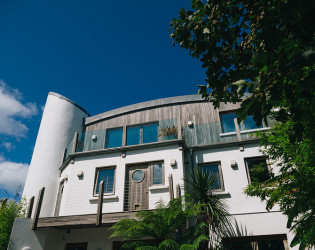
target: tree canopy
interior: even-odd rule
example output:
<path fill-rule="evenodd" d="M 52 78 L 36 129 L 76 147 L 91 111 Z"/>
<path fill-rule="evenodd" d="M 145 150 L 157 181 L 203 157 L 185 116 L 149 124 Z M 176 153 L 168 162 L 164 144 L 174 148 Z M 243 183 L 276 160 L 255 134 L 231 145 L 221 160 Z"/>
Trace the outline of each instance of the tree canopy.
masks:
<path fill-rule="evenodd" d="M 304 130 L 311 128 L 310 124 L 314 123 L 315 65 L 315 35 L 314 31 L 315 23 L 315 3 L 311 0 L 285 0 L 253 1 L 233 0 L 229 1 L 211 0 L 206 1 L 191 0 L 192 10 L 180 9 L 178 18 L 173 19 L 171 23 L 171 38 L 183 48 L 189 51 L 192 56 L 200 59 L 202 65 L 206 70 L 206 79 L 207 85 L 200 86 L 200 92 L 205 99 L 213 101 L 217 108 L 221 102 L 237 102 L 244 97 L 245 91 L 251 94 L 242 100 L 241 108 L 238 113 L 240 120 L 245 119 L 247 115 L 253 115 L 254 119 L 259 126 L 268 115 L 273 114 L 274 118 L 279 121 L 295 120 L 290 132 L 293 139 L 300 138 Z"/>
<path fill-rule="evenodd" d="M 251 114 L 258 126 L 270 115 L 276 122 L 275 127 L 265 134 L 260 134 L 263 150 L 273 163 L 279 163 L 279 173 L 272 175 L 271 179 L 263 182 L 255 181 L 245 190 L 246 194 L 257 196 L 267 201 L 267 209 L 271 208 L 275 203 L 279 203 L 282 210 L 288 217 L 288 227 L 295 231 L 296 236 L 291 245 L 300 244 L 300 250 L 314 245 L 315 220 L 314 207 L 315 170 L 314 166 L 315 160 L 313 151 L 315 138 L 314 120 L 315 100 L 315 2 L 311 0 L 282 0 L 254 1 L 232 0 L 225 1 L 215 0 L 202 1 L 198 0 L 191 0 L 192 9 L 186 10 L 182 8 L 179 12 L 179 17 L 172 20 L 171 25 L 171 38 L 194 57 L 200 60 L 206 71 L 206 85 L 200 85 L 199 93 L 207 100 L 212 101 L 216 107 L 220 107 L 220 102 L 241 102 L 241 106 L 237 113 L 239 122 Z"/>

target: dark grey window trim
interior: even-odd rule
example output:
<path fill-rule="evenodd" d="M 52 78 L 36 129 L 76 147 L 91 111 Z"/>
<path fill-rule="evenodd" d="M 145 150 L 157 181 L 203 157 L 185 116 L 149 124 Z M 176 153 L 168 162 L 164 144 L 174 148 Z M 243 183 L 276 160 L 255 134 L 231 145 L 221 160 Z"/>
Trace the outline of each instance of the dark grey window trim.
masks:
<path fill-rule="evenodd" d="M 220 180 L 221 184 L 221 189 L 215 189 L 212 191 L 225 191 L 225 189 L 223 177 L 221 162 L 219 161 L 215 161 L 213 162 L 207 162 L 198 164 L 198 168 L 202 168 L 202 167 L 214 165 L 218 165 L 219 175 Z"/>
<path fill-rule="evenodd" d="M 271 168 L 269 164 L 268 163 L 268 157 L 266 156 L 256 156 L 254 157 L 250 157 L 244 158 L 244 160 L 246 171 L 248 181 L 248 185 L 249 185 L 251 184 L 251 180 L 249 170 L 247 161 L 248 163 L 248 161 L 257 160 L 264 160 L 266 161 L 267 169 L 270 173 L 271 172 Z"/>
<path fill-rule="evenodd" d="M 99 195 L 96 193 L 98 177 L 99 175 L 99 171 L 104 170 L 110 169 L 114 169 L 115 170 L 114 173 L 114 179 L 113 188 L 113 192 L 109 193 L 104 193 L 104 196 L 114 195 L 115 193 L 116 177 L 116 168 L 117 170 L 116 166 L 105 166 L 101 167 L 97 167 L 95 170 L 95 175 L 93 189 L 93 196 L 96 197 Z"/>

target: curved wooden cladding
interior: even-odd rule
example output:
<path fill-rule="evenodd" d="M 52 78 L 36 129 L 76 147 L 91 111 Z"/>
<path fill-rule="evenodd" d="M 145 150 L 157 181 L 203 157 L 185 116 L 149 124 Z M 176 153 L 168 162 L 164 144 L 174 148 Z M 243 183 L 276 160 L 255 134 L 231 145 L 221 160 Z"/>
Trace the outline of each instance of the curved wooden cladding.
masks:
<path fill-rule="evenodd" d="M 219 109 L 215 109 L 211 102 L 197 102 L 193 103 L 179 104 L 174 104 L 167 106 L 152 108 L 131 112 L 101 120 L 94 123 L 90 124 L 85 127 L 85 131 L 89 131 L 100 130 L 108 128 L 119 127 L 127 125 L 139 124 L 144 123 L 163 120 L 174 119 L 179 119 L 182 127 L 187 126 L 187 121 L 192 121 L 196 124 L 202 124 L 214 122 L 219 122 L 220 120 L 219 112 L 230 110 L 234 110 L 239 108 L 239 104 L 235 104 L 229 103 L 226 104 L 222 103 Z"/>

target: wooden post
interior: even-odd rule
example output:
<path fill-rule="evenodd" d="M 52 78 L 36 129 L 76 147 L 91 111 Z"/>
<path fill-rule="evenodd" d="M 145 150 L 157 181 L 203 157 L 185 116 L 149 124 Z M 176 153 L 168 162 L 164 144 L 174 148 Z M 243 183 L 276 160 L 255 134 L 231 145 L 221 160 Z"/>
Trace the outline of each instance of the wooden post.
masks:
<path fill-rule="evenodd" d="M 181 193 L 180 186 L 178 183 L 176 186 L 176 198 L 180 198 L 181 197 Z"/>
<path fill-rule="evenodd" d="M 97 226 L 101 226 L 102 222 L 102 210 L 103 202 L 104 186 L 104 181 L 101 181 L 99 185 L 99 191 L 98 204 L 97 211 L 96 224 Z"/>
<path fill-rule="evenodd" d="M 169 186 L 170 200 L 174 199 L 173 183 L 173 178 L 171 173 L 169 176 Z"/>
<path fill-rule="evenodd" d="M 38 195 L 38 199 L 36 205 L 35 211 L 32 224 L 31 229 L 34 230 L 36 229 L 38 220 L 40 213 L 42 203 L 45 190 L 45 187 L 44 187 L 42 188 L 41 188 Z"/>
<path fill-rule="evenodd" d="M 75 132 L 73 140 L 72 154 L 74 154 L 76 151 L 76 147 L 78 139 L 78 132 Z"/>
<path fill-rule="evenodd" d="M 237 123 L 237 118 L 234 118 L 234 122 L 237 138 L 238 141 L 241 141 L 241 136 L 238 121 Z"/>
<path fill-rule="evenodd" d="M 126 145 L 126 137 L 127 133 L 126 129 L 126 125 L 123 126 L 122 142 L 122 147 L 125 147 Z"/>
<path fill-rule="evenodd" d="M 27 211 L 26 218 L 31 218 L 33 207 L 35 196 L 32 196 L 29 200 Z"/>
<path fill-rule="evenodd" d="M 182 130 L 181 132 L 182 129 L 180 115 L 177 120 L 178 126 L 178 139 L 181 140 L 182 138 Z"/>

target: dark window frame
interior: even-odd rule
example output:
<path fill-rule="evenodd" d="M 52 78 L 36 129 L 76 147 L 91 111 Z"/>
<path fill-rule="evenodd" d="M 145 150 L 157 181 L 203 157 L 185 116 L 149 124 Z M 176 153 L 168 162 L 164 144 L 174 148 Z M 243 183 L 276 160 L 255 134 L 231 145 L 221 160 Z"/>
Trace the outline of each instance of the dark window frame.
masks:
<path fill-rule="evenodd" d="M 248 185 L 252 184 L 251 183 L 250 171 L 248 165 L 248 161 L 263 160 L 265 160 L 266 165 L 267 169 L 267 171 L 272 172 L 271 169 L 270 165 L 268 164 L 269 160 L 268 162 L 268 157 L 264 156 L 254 156 L 256 157 L 252 157 L 244 158 L 244 160 L 246 171 L 248 181 Z"/>
<path fill-rule="evenodd" d="M 108 193 L 104 193 L 103 196 L 105 196 L 114 195 L 115 193 L 116 177 L 116 166 L 107 166 L 103 167 L 97 167 L 95 170 L 95 175 L 93 189 L 93 196 L 99 196 L 99 193 L 96 193 L 98 180 L 100 170 L 106 170 L 113 169 L 115 170 L 114 173 L 113 191 L 114 192 Z"/>
<path fill-rule="evenodd" d="M 158 142 L 158 137 L 159 125 L 159 121 L 152 121 L 154 122 L 150 122 L 138 124 L 127 125 L 126 128 L 126 136 L 125 134 L 126 140 L 126 146 L 130 146 L 137 145 L 147 144 L 148 143 L 143 143 L 143 127 L 153 125 L 157 125 L 157 141 L 155 142 Z M 131 128 L 137 128 L 135 127 L 139 127 L 140 130 L 139 135 L 139 143 L 137 144 L 128 145 L 128 139 L 127 141 L 128 135 L 128 129 Z M 154 142 L 149 142 L 152 143 L 156 143 Z"/>
<path fill-rule="evenodd" d="M 121 142 L 121 146 L 117 147 L 118 148 L 123 146 L 123 143 L 124 131 L 122 126 L 117 127 L 107 128 L 105 132 L 106 133 L 105 136 L 105 147 L 103 148 L 107 149 L 112 148 L 117 148 L 115 147 L 110 147 L 106 146 L 108 145 L 108 131 L 115 130 L 120 130 L 122 131 Z"/>
<path fill-rule="evenodd" d="M 219 112 L 219 116 L 220 120 L 221 128 L 222 133 L 236 133 L 236 130 L 235 130 L 231 132 L 224 132 L 223 125 L 222 115 L 231 114 L 235 114 L 236 116 L 237 109 L 233 109 L 235 110 L 231 110 Z M 254 130 L 252 129 L 256 129 L 258 130 L 264 128 L 268 128 L 268 124 L 265 124 L 265 122 L 262 122 L 262 127 L 258 127 L 251 129 L 245 129 L 245 123 L 246 119 L 240 123 L 238 123 L 240 131 L 240 132 Z M 234 119 L 233 122 L 234 124 Z M 235 124 L 234 127 L 235 129 Z"/>
<path fill-rule="evenodd" d="M 149 170 L 151 175 L 150 182 L 150 186 L 158 186 L 165 185 L 165 167 L 164 162 L 151 162 L 153 163 L 149 163 Z M 154 184 L 153 180 L 154 178 L 154 165 L 157 164 L 161 164 L 162 166 L 162 183 L 158 184 Z"/>
<path fill-rule="evenodd" d="M 201 169 L 202 167 L 211 166 L 216 166 L 216 165 L 218 166 L 219 174 L 219 179 L 221 184 L 221 188 L 219 189 L 215 189 L 212 191 L 216 191 L 221 192 L 225 191 L 224 179 L 223 178 L 222 166 L 220 161 L 217 161 L 213 162 L 207 162 L 198 164 L 198 168 Z"/>

